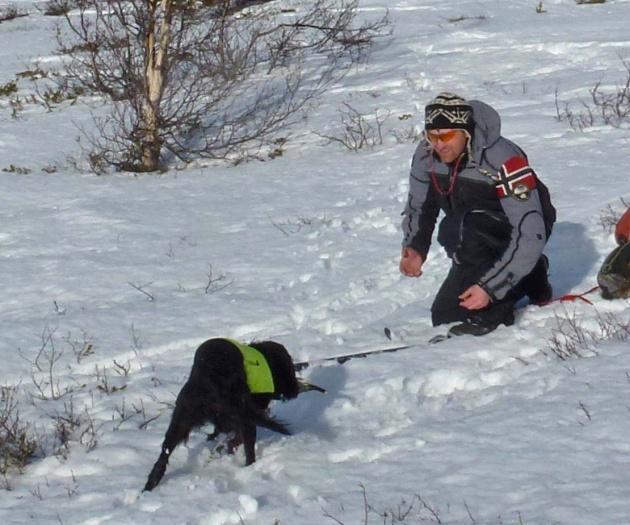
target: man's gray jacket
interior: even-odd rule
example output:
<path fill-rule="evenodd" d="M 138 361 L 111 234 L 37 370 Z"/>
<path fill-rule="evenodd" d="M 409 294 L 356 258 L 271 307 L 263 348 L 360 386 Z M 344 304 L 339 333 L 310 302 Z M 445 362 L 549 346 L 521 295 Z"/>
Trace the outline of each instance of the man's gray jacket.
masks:
<path fill-rule="evenodd" d="M 442 163 L 425 140 L 420 142 L 413 157 L 408 198 L 403 215 L 403 246 L 414 248 L 426 260 L 433 232 L 440 209 L 448 215 L 454 213 L 485 212 L 507 218 L 511 226 L 510 243 L 489 271 L 484 274 L 478 282 L 495 301 L 500 300 L 524 277 L 532 270 L 541 254 L 555 219 L 555 211 L 550 202 L 547 188 L 541 183 L 528 163 L 526 155 L 518 146 L 500 135 L 500 118 L 497 112 L 487 104 L 474 100 L 468 102 L 473 109 L 475 127 L 465 164 L 455 171 L 456 167 Z"/>

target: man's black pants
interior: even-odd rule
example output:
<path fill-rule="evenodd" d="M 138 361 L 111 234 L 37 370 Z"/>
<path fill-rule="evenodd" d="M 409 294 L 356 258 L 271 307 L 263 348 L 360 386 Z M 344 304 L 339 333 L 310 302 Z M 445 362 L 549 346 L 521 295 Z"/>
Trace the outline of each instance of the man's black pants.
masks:
<path fill-rule="evenodd" d="M 433 325 L 467 321 L 488 326 L 509 325 L 514 324 L 514 306 L 517 301 L 526 295 L 531 284 L 542 280 L 546 282 L 546 265 L 541 257 L 534 269 L 513 288 L 503 300 L 493 302 L 482 310 L 471 310 L 461 307 L 459 296 L 471 286 L 478 283 L 481 278 L 494 264 L 503 253 L 510 241 L 511 227 L 503 214 L 496 212 L 467 210 L 463 212 L 449 214 L 441 221 L 437 239 L 446 250 L 453 263 L 445 280 L 438 291 L 431 308 Z"/>
<path fill-rule="evenodd" d="M 510 294 L 503 301 L 491 302 L 489 306 L 480 310 L 471 310 L 461 307 L 459 296 L 467 289 L 478 282 L 482 274 L 477 266 L 459 264 L 453 263 L 449 272 L 438 292 L 431 307 L 432 321 L 434 326 L 458 321 L 463 322 L 469 321 L 479 325 L 496 326 L 503 324 L 510 325 L 514 323 L 514 305 L 517 299 Z"/>

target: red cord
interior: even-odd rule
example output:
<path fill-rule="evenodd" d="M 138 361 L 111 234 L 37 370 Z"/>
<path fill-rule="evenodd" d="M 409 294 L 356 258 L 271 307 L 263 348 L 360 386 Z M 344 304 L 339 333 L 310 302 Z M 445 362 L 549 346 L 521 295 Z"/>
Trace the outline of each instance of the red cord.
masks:
<path fill-rule="evenodd" d="M 544 304 L 549 304 L 553 302 L 558 302 L 573 301 L 580 300 L 590 305 L 594 305 L 591 301 L 585 298 L 584 296 L 595 291 L 599 289 L 599 286 L 596 286 L 580 294 L 566 294 L 556 299 L 551 300 Z"/>
<path fill-rule="evenodd" d="M 439 184 L 433 170 L 433 158 L 431 155 L 430 168 L 430 174 L 433 185 L 436 191 L 442 196 L 449 196 L 453 192 L 454 188 L 457 178 L 458 174 L 458 170 L 462 156 L 458 158 L 453 168 L 450 176 L 449 185 L 447 189 L 443 190 Z"/>

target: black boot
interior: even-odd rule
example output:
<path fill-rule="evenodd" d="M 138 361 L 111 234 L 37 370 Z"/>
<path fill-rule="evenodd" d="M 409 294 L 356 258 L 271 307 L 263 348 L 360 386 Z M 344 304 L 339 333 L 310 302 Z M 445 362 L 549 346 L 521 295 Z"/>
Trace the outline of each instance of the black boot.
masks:
<path fill-rule="evenodd" d="M 466 335 L 480 336 L 488 334 L 497 328 L 497 325 L 485 323 L 479 323 L 468 321 L 463 323 L 455 325 L 448 330 L 447 337 Z"/>
<path fill-rule="evenodd" d="M 553 296 L 553 290 L 548 278 L 549 261 L 546 255 L 541 255 L 534 268 L 527 276 L 523 278 L 519 285 L 522 290 L 529 298 L 531 304 L 542 306 L 550 302 Z"/>
<path fill-rule="evenodd" d="M 485 335 L 493 331 L 500 325 L 510 326 L 514 324 L 515 320 L 514 315 L 514 302 L 508 299 L 493 303 L 488 307 L 482 310 L 476 311 L 468 311 L 465 321 L 450 328 L 448 332 L 448 337 L 463 335 L 469 335 L 480 336 Z"/>

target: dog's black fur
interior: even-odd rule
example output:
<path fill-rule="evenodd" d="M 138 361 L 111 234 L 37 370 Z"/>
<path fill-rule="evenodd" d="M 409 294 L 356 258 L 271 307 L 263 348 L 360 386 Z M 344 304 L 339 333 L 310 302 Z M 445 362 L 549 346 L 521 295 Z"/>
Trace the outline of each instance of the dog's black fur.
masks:
<path fill-rule="evenodd" d="M 235 432 L 235 437 L 229 447 L 229 451 L 240 444 L 244 443 L 246 466 L 255 462 L 256 427 L 260 426 L 284 434 L 291 434 L 286 426 L 268 415 L 265 411 L 272 399 L 294 399 L 300 391 L 300 385 L 296 377 L 292 359 L 282 344 L 271 341 L 254 342 L 249 344 L 262 353 L 267 360 L 273 377 L 275 388 L 275 394 L 251 394 L 247 385 L 242 354 L 229 340 L 217 338 L 206 341 L 197 349 L 189 378 L 178 395 L 172 417 L 163 442 L 161 453 L 148 478 L 144 490 L 149 491 L 156 487 L 164 475 L 170 455 L 177 445 L 187 439 L 192 429 L 210 422 L 215 426 L 214 431 L 207 439 L 213 439 L 223 432 Z"/>

